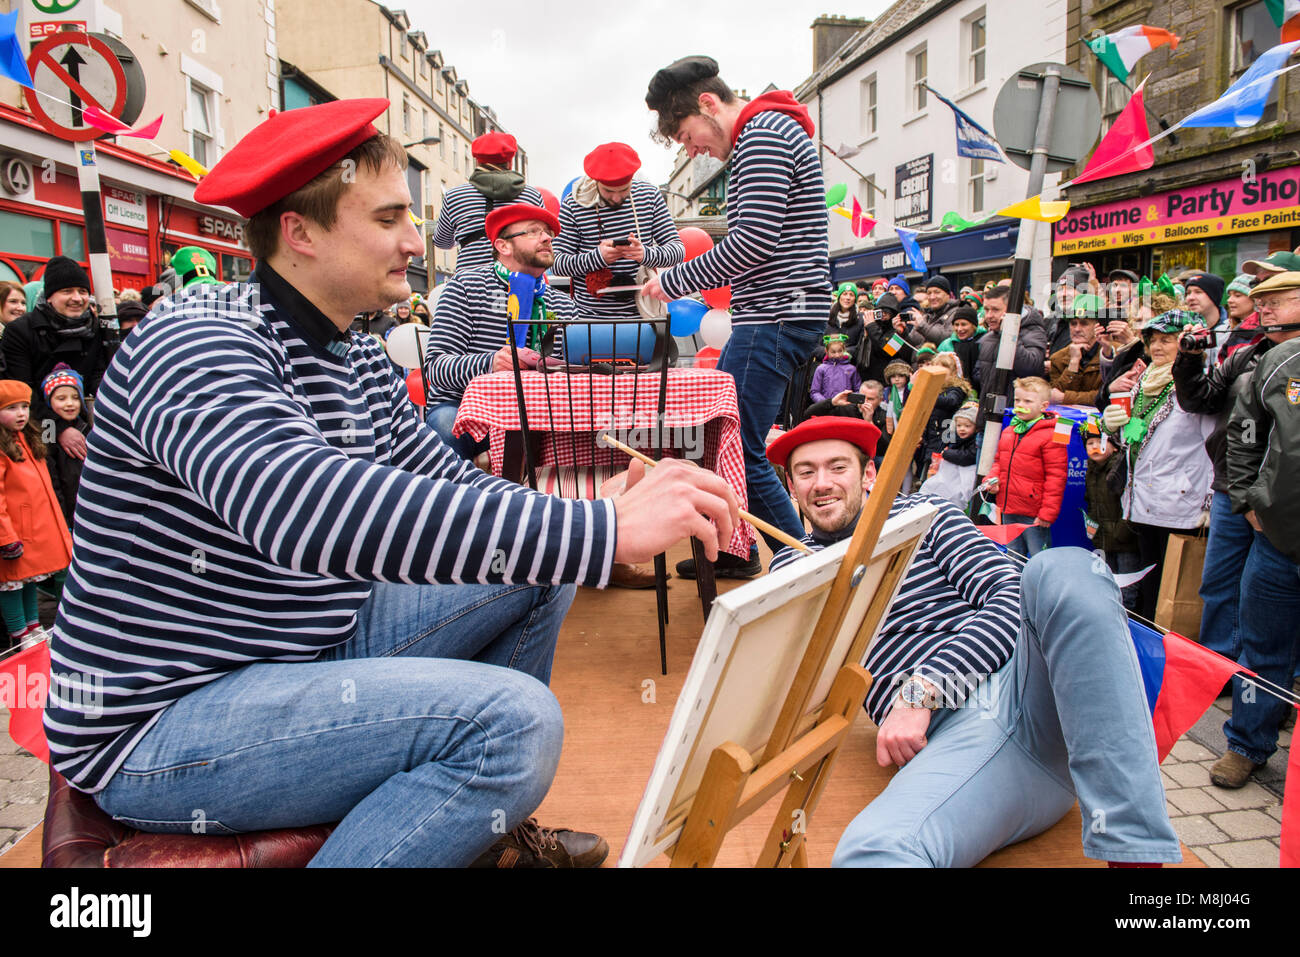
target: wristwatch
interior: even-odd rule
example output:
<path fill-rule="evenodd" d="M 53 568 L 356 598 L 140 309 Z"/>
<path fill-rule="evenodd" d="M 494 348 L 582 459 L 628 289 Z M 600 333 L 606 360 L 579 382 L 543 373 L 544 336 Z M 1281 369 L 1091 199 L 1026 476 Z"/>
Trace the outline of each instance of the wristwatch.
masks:
<path fill-rule="evenodd" d="M 940 706 L 940 702 L 936 693 L 931 691 L 927 685 L 921 678 L 912 676 L 900 687 L 899 696 L 904 707 L 913 708 L 924 708 L 930 710 L 937 710 Z"/>

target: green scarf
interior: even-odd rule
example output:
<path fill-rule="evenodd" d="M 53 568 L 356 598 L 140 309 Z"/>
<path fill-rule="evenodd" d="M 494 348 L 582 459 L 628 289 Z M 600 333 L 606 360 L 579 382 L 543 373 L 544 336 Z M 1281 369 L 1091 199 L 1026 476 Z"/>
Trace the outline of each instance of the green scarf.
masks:
<path fill-rule="evenodd" d="M 533 297 L 531 314 L 526 343 L 527 347 L 537 351 L 541 351 L 541 343 L 547 332 L 547 322 L 551 315 L 546 309 L 543 298 L 544 294 L 539 286 L 538 292 Z M 498 262 L 493 262 L 494 271 L 509 290 L 510 272 Z"/>
<path fill-rule="evenodd" d="M 1031 427 L 1043 418 L 1042 413 L 1040 415 L 1028 421 L 1022 420 L 1018 417 L 1014 416 L 1011 420 L 1011 424 L 1016 434 L 1023 435 L 1028 432 Z"/>
<path fill-rule="evenodd" d="M 1175 386 L 1171 380 L 1155 397 L 1148 397 L 1140 387 L 1134 400 L 1131 418 L 1123 427 L 1122 436 L 1129 449 L 1130 461 L 1136 460 L 1148 436 L 1151 419 L 1169 398 Z M 1143 378 L 1147 377 L 1144 371 Z"/>

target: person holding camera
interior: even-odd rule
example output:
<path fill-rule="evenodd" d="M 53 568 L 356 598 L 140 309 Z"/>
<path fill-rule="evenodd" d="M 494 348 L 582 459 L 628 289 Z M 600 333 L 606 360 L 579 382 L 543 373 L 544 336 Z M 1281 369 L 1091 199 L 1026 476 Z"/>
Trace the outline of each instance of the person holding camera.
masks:
<path fill-rule="evenodd" d="M 1201 316 L 1201 325 L 1213 334 L 1206 342 L 1205 350 L 1210 367 L 1217 363 L 1218 352 L 1218 340 L 1231 330 L 1226 310 L 1220 304 L 1223 299 L 1225 284 L 1222 278 L 1212 273 L 1197 272 L 1184 279 L 1185 290 L 1184 299 L 1188 309 Z"/>
<path fill-rule="evenodd" d="M 1260 283 L 1252 291 L 1265 340 L 1253 348 L 1258 358 L 1246 384 L 1235 390 L 1236 400 L 1226 428 L 1226 489 L 1233 513 L 1249 523 L 1253 539 L 1239 578 L 1238 624 L 1240 640 L 1239 664 L 1272 684 L 1290 687 L 1300 647 L 1300 509 L 1295 491 L 1300 487 L 1300 272 L 1291 270 Z M 1229 748 L 1210 770 L 1211 782 L 1220 787 L 1240 788 L 1276 749 L 1278 730 L 1291 707 L 1239 678 L 1233 680 L 1233 708 L 1224 730 Z M 1235 366 L 1244 349 L 1229 357 L 1224 366 Z M 1205 569 L 1210 570 L 1208 548 Z"/>

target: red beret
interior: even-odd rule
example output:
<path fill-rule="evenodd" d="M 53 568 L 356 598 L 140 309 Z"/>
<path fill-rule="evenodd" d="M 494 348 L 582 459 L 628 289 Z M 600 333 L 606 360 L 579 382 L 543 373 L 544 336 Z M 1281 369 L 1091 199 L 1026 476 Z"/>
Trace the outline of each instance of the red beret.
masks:
<path fill-rule="evenodd" d="M 798 447 L 811 442 L 827 439 L 838 439 L 857 446 L 869 457 L 874 457 L 881 432 L 876 426 L 862 419 L 843 416 L 817 416 L 805 420 L 795 428 L 783 434 L 767 448 L 767 458 L 774 465 L 784 468 L 790 456 Z"/>
<path fill-rule="evenodd" d="M 500 132 L 492 132 L 476 138 L 471 145 L 471 153 L 477 160 L 495 165 L 503 165 L 511 162 L 517 151 L 517 142 L 514 136 Z"/>
<path fill-rule="evenodd" d="M 584 171 L 592 179 L 604 185 L 615 187 L 624 185 L 632 180 L 634 173 L 641 167 L 641 162 L 635 150 L 623 143 L 609 143 L 597 147 L 584 159 Z"/>
<path fill-rule="evenodd" d="M 558 218 L 547 209 L 529 204 L 516 203 L 495 208 L 485 219 L 485 232 L 490 242 L 494 242 L 505 227 L 517 222 L 535 220 L 541 222 L 550 227 L 554 234 L 559 235 L 560 225 Z"/>
<path fill-rule="evenodd" d="M 333 101 L 315 106 L 276 112 L 237 143 L 196 187 L 194 197 L 201 203 L 229 207 L 247 219 L 304 186 L 378 132 L 371 121 L 390 106 L 388 99 L 370 98 Z"/>

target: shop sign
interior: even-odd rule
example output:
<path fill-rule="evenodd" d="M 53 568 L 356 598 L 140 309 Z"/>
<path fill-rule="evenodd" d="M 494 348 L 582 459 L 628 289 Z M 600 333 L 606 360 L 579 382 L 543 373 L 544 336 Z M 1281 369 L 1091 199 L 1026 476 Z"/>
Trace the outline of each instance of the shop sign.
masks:
<path fill-rule="evenodd" d="M 894 210 L 894 224 L 907 227 L 929 223 L 932 219 L 933 180 L 932 175 L 934 153 L 910 161 L 896 167 Z"/>
<path fill-rule="evenodd" d="M 112 228 L 105 229 L 111 267 L 114 272 L 142 275 L 148 275 L 150 271 L 149 248 L 147 236 Z"/>
<path fill-rule="evenodd" d="M 225 218 L 208 215 L 199 215 L 198 220 L 198 230 L 201 235 L 214 237 L 227 242 L 243 246 L 245 241 L 243 225 Z"/>
<path fill-rule="evenodd" d="M 1072 210 L 1053 227 L 1053 256 L 1106 251 L 1115 248 L 1188 241 L 1204 241 L 1244 232 L 1300 227 L 1300 165 L 1278 170 L 1111 203 Z"/>
<path fill-rule="evenodd" d="M 104 215 L 106 223 L 148 229 L 148 218 L 145 193 L 104 185 L 102 189 L 104 200 Z"/>

